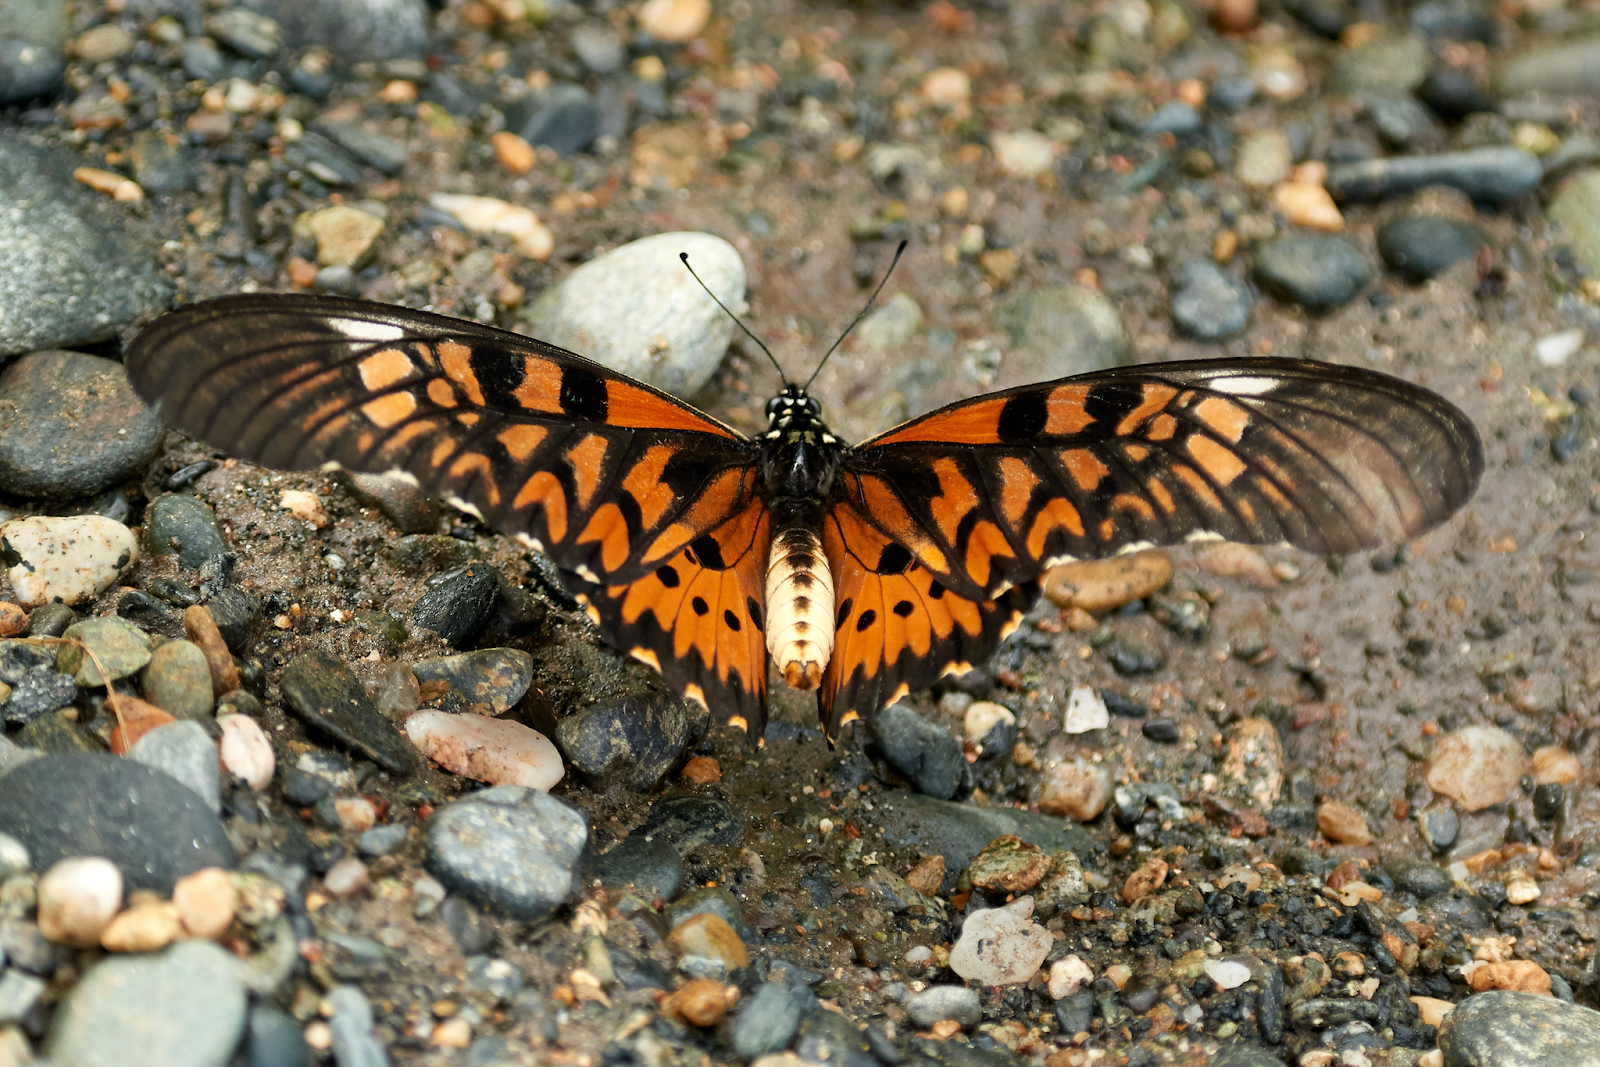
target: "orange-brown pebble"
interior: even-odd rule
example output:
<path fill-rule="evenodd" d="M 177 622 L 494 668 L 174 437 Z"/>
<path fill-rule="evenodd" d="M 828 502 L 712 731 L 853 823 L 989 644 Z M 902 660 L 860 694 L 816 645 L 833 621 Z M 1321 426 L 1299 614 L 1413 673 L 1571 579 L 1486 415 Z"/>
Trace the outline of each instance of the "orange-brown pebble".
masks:
<path fill-rule="evenodd" d="M 1424 1023 L 1431 1026 L 1438 1027 L 1448 1013 L 1454 1009 L 1455 1004 L 1449 1001 L 1428 997 L 1414 996 L 1408 998 L 1417 1009 L 1419 1016 Z"/>
<path fill-rule="evenodd" d="M 1266 558 L 1259 549 L 1253 546 L 1231 542 L 1222 542 L 1207 546 L 1200 554 L 1199 561 L 1202 568 L 1214 575 L 1239 579 L 1262 588 L 1275 588 L 1278 584 L 1278 579 Z"/>
<path fill-rule="evenodd" d="M 1345 224 L 1342 214 L 1327 190 L 1320 185 L 1299 181 L 1286 181 L 1277 186 L 1273 194 L 1273 205 L 1290 222 L 1296 225 L 1327 232 L 1338 232 L 1344 229 Z"/>
<path fill-rule="evenodd" d="M 139 739 L 152 730 L 176 721 L 173 715 L 141 699 L 124 694 L 117 694 L 114 710 L 118 724 L 112 729 L 109 741 L 111 751 L 119 755 L 125 755 Z"/>
<path fill-rule="evenodd" d="M 532 145 L 520 136 L 510 131 L 499 131 L 492 136 L 491 142 L 497 158 L 503 168 L 513 174 L 525 174 L 533 168 L 536 162 L 536 151 Z"/>
<path fill-rule="evenodd" d="M 1360 866 L 1353 860 L 1347 860 L 1341 863 L 1326 875 L 1324 881 L 1327 886 L 1336 891 L 1340 890 L 1361 878 Z"/>
<path fill-rule="evenodd" d="M 1348 951 L 1337 953 L 1332 963 L 1333 973 L 1338 977 L 1344 979 L 1358 978 L 1366 974 L 1365 960 L 1359 953 Z"/>
<path fill-rule="evenodd" d="M 731 971 L 746 965 L 749 958 L 746 948 L 736 931 L 723 918 L 708 914 L 698 914 L 682 921 L 668 933 L 667 943 L 679 957 L 690 956 L 702 956 L 720 960 Z"/>
<path fill-rule="evenodd" d="M 1362 845 L 1370 844 L 1373 838 L 1364 815 L 1352 806 L 1336 800 L 1329 800 L 1322 803 L 1317 812 L 1318 829 L 1329 839 L 1341 844 Z"/>
<path fill-rule="evenodd" d="M 472 1042 L 472 1030 L 470 1022 L 463 1018 L 452 1018 L 441 1022 L 434 1027 L 430 1038 L 435 1046 L 447 1048 L 466 1049 Z"/>
<path fill-rule="evenodd" d="M 403 79 L 393 79 L 386 83 L 377 96 L 383 103 L 397 104 L 414 103 L 418 95 L 417 85 L 413 82 Z"/>
<path fill-rule="evenodd" d="M 0 637 L 11 637 L 23 632 L 28 622 L 28 615 L 21 607 L 13 603 L 5 601 L 0 601 Z"/>
<path fill-rule="evenodd" d="M 1226 33 L 1241 33 L 1252 29 L 1259 21 L 1259 12 L 1256 0 L 1216 0 L 1212 8 L 1211 16 L 1213 24 L 1220 30 Z"/>
<path fill-rule="evenodd" d="M 719 763 L 716 759 L 706 756 L 698 756 L 688 761 L 681 773 L 684 779 L 696 785 L 705 785 L 720 781 L 722 776 Z"/>
<path fill-rule="evenodd" d="M 100 935 L 100 943 L 103 948 L 115 952 L 146 952 L 155 951 L 183 937 L 184 929 L 175 906 L 172 902 L 158 899 L 145 899 L 137 902 L 116 916 Z"/>
<path fill-rule="evenodd" d="M 905 875 L 905 882 L 918 892 L 928 896 L 936 896 L 945 876 L 946 865 L 943 855 L 932 855 L 924 858 Z"/>
<path fill-rule="evenodd" d="M 971 13 L 960 8 L 948 0 L 937 0 L 925 9 L 924 14 L 933 26 L 946 34 L 955 35 L 971 32 L 974 25 L 974 19 Z"/>
<path fill-rule="evenodd" d="M 661 1003 L 662 1012 L 670 1018 L 685 1021 L 698 1027 L 711 1027 L 721 1021 L 737 998 L 738 989 L 710 979 L 696 979 L 687 983 L 664 999 Z"/>
<path fill-rule="evenodd" d="M 303 257 L 291 257 L 287 265 L 287 270 L 291 284 L 299 288 L 309 288 L 315 284 L 318 271 L 315 265 Z"/>
<path fill-rule="evenodd" d="M 1090 612 L 1114 609 L 1147 596 L 1163 588 L 1171 579 L 1173 570 L 1170 558 L 1164 550 L 1154 549 L 1103 560 L 1094 560 L 1060 565 L 1047 572 L 1044 581 L 1044 594 L 1060 606 L 1079 608 Z"/>
<path fill-rule="evenodd" d="M 1574 783 L 1581 773 L 1581 764 L 1574 754 L 1558 746 L 1544 746 L 1535 750 L 1532 757 L 1532 771 L 1535 783 L 1540 785 L 1556 783 L 1565 786 Z M 4 606 L 0 604 L 0 617 L 4 612 Z"/>
<path fill-rule="evenodd" d="M 238 904 L 238 893 L 226 871 L 217 867 L 203 869 L 178 880 L 173 889 L 173 903 L 184 928 L 191 937 L 212 940 L 219 939 L 232 923 Z"/>
<path fill-rule="evenodd" d="M 1484 963 L 1480 966 L 1464 966 L 1462 973 L 1469 987 L 1476 992 L 1497 989 L 1511 990 L 1542 995 L 1551 995 L 1552 987 L 1550 976 L 1540 965 L 1528 960 L 1508 960 L 1510 961 Z"/>
<path fill-rule="evenodd" d="M 1126 880 L 1122 892 L 1122 899 L 1125 905 L 1130 905 L 1161 888 L 1164 884 L 1169 870 L 1168 864 L 1158 857 L 1152 857 Z"/>
<path fill-rule="evenodd" d="M 1237 232 L 1230 230 L 1223 230 L 1218 233 L 1213 241 L 1211 254 L 1214 261 L 1221 264 L 1227 264 L 1232 260 L 1237 251 L 1239 244 L 1239 238 Z"/>
<path fill-rule="evenodd" d="M 239 672 L 214 620 L 208 608 L 202 605 L 193 605 L 186 609 L 184 615 L 184 626 L 187 637 L 200 648 L 206 659 L 213 683 L 213 694 L 217 696 L 240 688 L 241 682 Z"/>

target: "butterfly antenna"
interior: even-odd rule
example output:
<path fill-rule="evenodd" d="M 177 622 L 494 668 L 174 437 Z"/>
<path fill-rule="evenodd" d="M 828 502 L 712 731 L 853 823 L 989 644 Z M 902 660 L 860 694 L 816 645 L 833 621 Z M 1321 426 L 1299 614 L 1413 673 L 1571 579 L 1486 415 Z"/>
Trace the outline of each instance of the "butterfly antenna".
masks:
<path fill-rule="evenodd" d="M 680 259 L 691 275 L 707 294 L 763 352 L 773 364 L 785 386 L 789 384 L 781 366 L 768 348 L 710 289 L 698 275 L 690 264 L 688 252 L 680 252 Z"/>
<path fill-rule="evenodd" d="M 829 358 L 851 332 L 867 315 L 892 274 L 908 244 L 908 240 L 902 240 L 897 248 L 890 266 L 861 311 L 843 332 L 821 359 L 813 373 L 802 388 L 802 391 L 807 391 Z"/>

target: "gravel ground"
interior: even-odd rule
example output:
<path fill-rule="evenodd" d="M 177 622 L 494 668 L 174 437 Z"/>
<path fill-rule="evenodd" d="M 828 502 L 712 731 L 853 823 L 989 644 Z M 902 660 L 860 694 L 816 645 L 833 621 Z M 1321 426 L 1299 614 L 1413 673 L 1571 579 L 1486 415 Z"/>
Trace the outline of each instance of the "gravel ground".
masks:
<path fill-rule="evenodd" d="M 1396 1067 L 1600 1063 L 1595 752 L 1600 497 L 1594 422 L 1600 289 L 1600 13 L 1558 0 L 1354 2 L 992 0 L 987 6 L 509 0 L 261 0 L 249 7 L 167 0 L 63 3 L 0 4 L 0 998 L 0 1063 L 182 1067 L 821 1064 Z M 319 290 L 429 308 L 559 340 L 670 387 L 743 430 L 759 429 L 778 375 L 682 275 L 683 248 L 795 378 L 807 375 L 903 238 L 911 243 L 883 301 L 814 385 L 833 428 L 851 440 L 975 392 L 1119 364 L 1227 354 L 1307 357 L 1376 368 L 1434 388 L 1475 419 L 1489 460 L 1476 500 L 1438 532 L 1370 556 L 1327 559 L 1219 544 L 1126 558 L 1113 573 L 1068 573 L 990 663 L 825 744 L 806 698 L 778 690 L 765 748 L 756 754 L 599 642 L 537 556 L 402 486 L 329 474 L 265 472 L 156 425 L 117 363 L 135 329 L 175 303 L 240 291 Z"/>

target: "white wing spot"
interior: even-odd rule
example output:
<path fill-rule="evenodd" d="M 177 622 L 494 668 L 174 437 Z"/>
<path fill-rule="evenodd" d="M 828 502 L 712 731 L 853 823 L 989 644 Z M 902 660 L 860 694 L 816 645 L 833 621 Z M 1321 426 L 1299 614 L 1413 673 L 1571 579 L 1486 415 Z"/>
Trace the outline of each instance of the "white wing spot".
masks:
<path fill-rule="evenodd" d="M 1251 396 L 1260 396 L 1271 392 L 1279 386 L 1279 381 L 1268 377 L 1252 376 L 1233 376 L 1214 379 L 1208 384 L 1211 388 L 1236 395 Z"/>
<path fill-rule="evenodd" d="M 517 541 L 526 547 L 541 554 L 545 553 L 544 547 L 541 541 L 524 532 L 520 532 L 514 535 Z"/>
<path fill-rule="evenodd" d="M 1213 531 L 1201 530 L 1197 530 L 1191 532 L 1185 536 L 1184 540 L 1191 543 L 1198 542 L 1214 542 L 1226 540 L 1222 535 Z"/>
<path fill-rule="evenodd" d="M 335 330 L 351 340 L 374 342 L 390 342 L 399 340 L 405 335 L 402 328 L 393 324 L 353 318 L 332 318 L 327 321 Z"/>
<path fill-rule="evenodd" d="M 574 570 L 577 575 L 584 580 L 592 584 L 597 585 L 601 584 L 601 579 L 588 566 L 579 564 Z"/>
<path fill-rule="evenodd" d="M 484 520 L 481 510 L 476 506 L 460 497 L 451 495 L 446 497 L 446 501 L 452 506 L 480 520 Z"/>
<path fill-rule="evenodd" d="M 1128 543 L 1117 550 L 1115 555 L 1123 555 L 1155 548 L 1156 546 L 1153 542 L 1141 540 Z"/>

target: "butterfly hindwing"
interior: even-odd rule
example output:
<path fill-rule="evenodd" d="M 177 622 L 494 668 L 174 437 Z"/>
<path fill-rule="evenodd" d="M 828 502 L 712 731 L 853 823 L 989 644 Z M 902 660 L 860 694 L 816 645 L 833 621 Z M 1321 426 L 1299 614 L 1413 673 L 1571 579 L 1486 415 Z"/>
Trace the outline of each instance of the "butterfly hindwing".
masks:
<path fill-rule="evenodd" d="M 160 408 L 165 421 L 232 455 L 279 469 L 339 468 L 359 472 L 405 472 L 425 491 L 447 499 L 544 552 L 585 587 L 603 590 L 590 601 L 607 633 L 628 635 L 659 658 L 663 674 L 703 688 L 701 700 L 721 704 L 708 685 L 734 684 L 734 704 L 744 709 L 751 693 L 764 694 L 765 664 L 749 664 L 748 634 L 711 638 L 698 629 L 690 646 L 738 649 L 738 683 L 728 682 L 729 653 L 716 652 L 709 676 L 693 665 L 675 670 L 683 634 L 640 630 L 625 615 L 627 600 L 604 595 L 609 588 L 643 586 L 702 537 L 723 537 L 750 528 L 753 508 L 765 513 L 753 495 L 756 448 L 748 439 L 670 397 L 565 351 L 519 335 L 424 312 L 328 297 L 266 294 L 208 300 L 165 316 L 138 336 L 126 357 L 127 373 L 139 394 Z M 733 579 L 747 585 L 748 552 Z"/>

